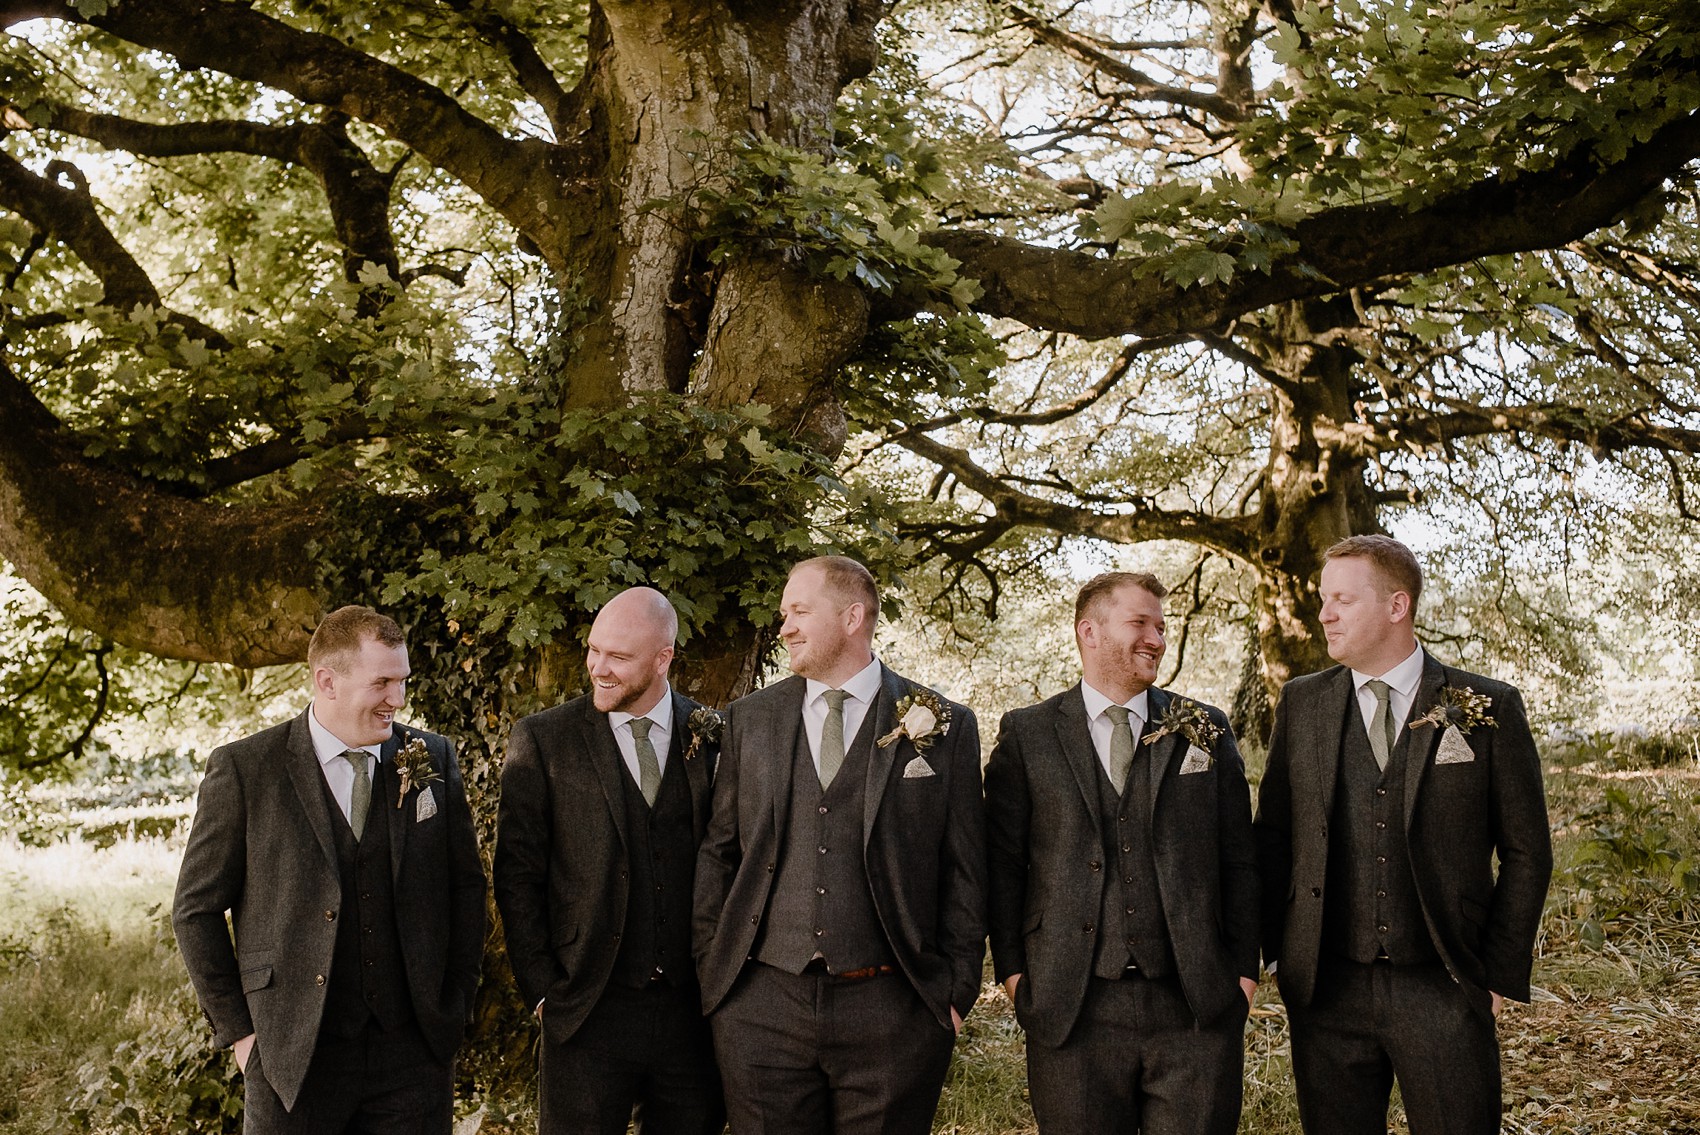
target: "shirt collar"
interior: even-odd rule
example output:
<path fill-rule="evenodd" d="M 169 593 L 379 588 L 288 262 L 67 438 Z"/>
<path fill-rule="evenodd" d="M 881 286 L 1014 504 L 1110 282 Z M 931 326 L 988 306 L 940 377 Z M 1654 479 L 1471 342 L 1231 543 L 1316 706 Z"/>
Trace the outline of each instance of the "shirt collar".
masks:
<path fill-rule="evenodd" d="M 881 684 L 881 667 L 877 655 L 860 671 L 838 687 L 860 703 L 869 704 L 877 697 Z M 814 679 L 806 679 L 805 701 L 811 703 L 819 699 L 827 691 L 834 688 Z"/>
<path fill-rule="evenodd" d="M 343 752 L 353 749 L 366 752 L 381 760 L 381 744 L 361 746 L 349 746 L 340 740 L 317 720 L 315 708 L 310 706 L 308 716 L 308 728 L 318 761 L 322 765 L 329 765 L 331 761 L 339 759 Z"/>
<path fill-rule="evenodd" d="M 1142 722 L 1149 721 L 1149 689 L 1143 690 L 1125 703 L 1116 703 L 1083 679 L 1081 685 L 1082 694 L 1089 719 L 1094 719 L 1104 714 L 1105 710 L 1112 705 L 1123 704 L 1129 709 L 1130 715 L 1135 716 Z"/>
<path fill-rule="evenodd" d="M 671 684 L 664 680 L 662 697 L 652 709 L 641 715 L 648 718 L 652 723 L 652 728 L 671 733 L 673 713 Z M 617 729 L 627 724 L 638 715 L 623 711 L 611 711 L 608 716 L 610 728 Z"/>
<path fill-rule="evenodd" d="M 1423 651 L 1419 645 L 1402 661 L 1381 675 L 1372 675 L 1353 670 L 1352 674 L 1355 690 L 1360 692 L 1367 682 L 1378 679 L 1384 682 L 1392 689 L 1405 696 L 1413 696 L 1421 680 L 1425 658 Z"/>

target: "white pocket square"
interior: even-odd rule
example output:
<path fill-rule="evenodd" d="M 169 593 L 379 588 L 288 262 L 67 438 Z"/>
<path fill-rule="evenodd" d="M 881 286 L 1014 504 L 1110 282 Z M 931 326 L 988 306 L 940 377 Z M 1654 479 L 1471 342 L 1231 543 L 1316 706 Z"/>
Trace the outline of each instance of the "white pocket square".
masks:
<path fill-rule="evenodd" d="M 1467 763 L 1475 761 L 1475 754 L 1464 737 L 1456 727 L 1452 726 L 1447 728 L 1443 734 L 1436 752 L 1435 761 L 1436 765 L 1447 764 Z"/>
<path fill-rule="evenodd" d="M 910 761 L 905 767 L 902 775 L 904 779 L 915 778 L 931 777 L 937 775 L 924 758 L 917 756 Z"/>
<path fill-rule="evenodd" d="M 1209 753 L 1196 745 L 1189 746 L 1177 775 L 1188 775 L 1207 771 L 1211 766 L 1211 757 Z"/>
<path fill-rule="evenodd" d="M 415 822 L 424 822 L 437 814 L 437 808 L 433 794 L 429 787 L 423 787 L 419 793 L 416 804 Z"/>

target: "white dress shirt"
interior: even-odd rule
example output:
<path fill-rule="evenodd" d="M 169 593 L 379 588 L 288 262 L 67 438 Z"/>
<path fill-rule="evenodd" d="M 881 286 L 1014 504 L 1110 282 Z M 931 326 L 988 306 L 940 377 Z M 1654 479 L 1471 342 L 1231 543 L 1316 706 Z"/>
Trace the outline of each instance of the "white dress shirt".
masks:
<path fill-rule="evenodd" d="M 1368 681 L 1379 679 L 1389 686 L 1389 712 L 1395 724 L 1394 739 L 1396 743 L 1411 710 L 1424 668 L 1424 652 L 1419 646 L 1404 660 L 1382 675 L 1372 675 L 1353 670 L 1352 675 L 1359 706 L 1367 733 L 1374 718 L 1377 700 L 1373 692 L 1366 689 Z"/>
<path fill-rule="evenodd" d="M 635 783 L 642 784 L 631 723 L 638 716 L 647 717 L 652 723 L 648 736 L 655 751 L 660 773 L 665 775 L 673 726 L 673 713 L 670 684 L 664 681 L 662 699 L 646 713 L 637 715 L 622 711 L 611 711 L 608 715 L 609 723 L 626 766 Z"/>
<path fill-rule="evenodd" d="M 840 687 L 847 695 L 843 704 L 844 743 L 847 755 L 881 687 L 880 664 L 877 657 Z M 803 719 L 806 737 L 818 774 L 821 739 L 829 709 L 824 693 L 833 688 L 814 679 L 806 679 Z"/>
<path fill-rule="evenodd" d="M 1129 711 L 1129 723 L 1136 749 L 1149 717 L 1149 705 L 1148 690 L 1143 690 L 1125 703 L 1116 703 L 1083 679 L 1081 686 L 1089 722 L 1089 731 L 1100 762 L 1106 774 L 1111 776 L 1111 745 L 1115 724 L 1105 711 L 1112 705 L 1124 704 Z"/>
<path fill-rule="evenodd" d="M 380 758 L 381 745 L 351 746 L 341 741 L 317 720 L 315 711 L 310 707 L 308 718 L 308 728 L 324 778 L 346 819 L 350 818 L 354 773 L 352 765 L 341 757 L 342 753 L 352 748 L 368 753 L 367 771 L 369 780 L 375 784 L 377 763 Z"/>

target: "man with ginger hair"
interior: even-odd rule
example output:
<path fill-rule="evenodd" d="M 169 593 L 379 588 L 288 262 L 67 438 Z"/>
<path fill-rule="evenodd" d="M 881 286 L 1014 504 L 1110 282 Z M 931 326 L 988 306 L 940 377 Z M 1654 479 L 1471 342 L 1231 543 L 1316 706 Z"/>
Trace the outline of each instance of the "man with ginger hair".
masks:
<path fill-rule="evenodd" d="M 1412 1135 L 1490 1135 L 1501 1128 L 1501 1081 L 1495 1022 L 1505 998 L 1528 1000 L 1532 950 L 1553 864 L 1539 759 L 1516 688 L 1441 664 L 1417 645 L 1413 623 L 1423 584 L 1420 566 L 1406 545 L 1382 535 L 1344 539 L 1327 551 L 1321 577 L 1321 623 L 1336 667 L 1289 681 L 1279 699 L 1255 823 L 1263 891 L 1263 950 L 1288 1009 L 1301 1122 L 1310 1135 L 1384 1135 L 1391 1088 L 1397 1079 Z"/>
<path fill-rule="evenodd" d="M 295 719 L 219 748 L 210 755 L 173 902 L 173 924 L 186 966 L 218 1044 L 231 1046 L 244 1077 L 247 1133 L 449 1135 L 453 1117 L 452 1061 L 470 1014 L 479 977 L 485 920 L 484 880 L 461 776 L 448 739 L 397 723 L 410 671 L 403 633 L 394 621 L 367 607 L 347 606 L 326 615 L 308 646 L 313 702 Z"/>
<path fill-rule="evenodd" d="M 699 861 L 693 929 L 700 972 L 735 1135 L 923 1135 L 930 1130 L 958 1028 L 979 994 L 984 946 L 984 843 L 978 736 L 972 712 L 882 666 L 871 649 L 880 601 L 872 575 L 853 559 L 824 555 L 794 566 L 783 593 L 780 632 L 794 675 L 735 702 L 729 709 L 710 827 Z"/>
<path fill-rule="evenodd" d="M 1110 572 L 1083 585 L 1074 607 L 1083 681 L 1044 702 L 1005 715 L 986 772 L 990 881 L 990 938 L 994 967 L 1026 1032 L 1029 1092 L 1041 1135 L 1233 1135 L 1241 1112 L 1244 1025 L 1257 975 L 1257 876 L 1252 843 L 1250 799 L 1240 756 L 1222 711 L 1155 686 L 1165 649 L 1164 585 L 1147 573 Z"/>
<path fill-rule="evenodd" d="M 703 706 L 671 689 L 668 679 L 679 623 L 673 606 L 660 591 L 640 586 L 617 594 L 596 614 L 585 657 L 591 692 L 515 723 L 504 766 L 493 874 L 509 955 L 521 994 L 543 1025 L 539 1057 L 539 1129 L 542 1135 L 622 1135 L 634 1120 L 639 1135 L 710 1135 L 724 1128 L 724 1106 L 690 949 L 692 891 L 697 852 L 707 826 L 718 744 Z"/>

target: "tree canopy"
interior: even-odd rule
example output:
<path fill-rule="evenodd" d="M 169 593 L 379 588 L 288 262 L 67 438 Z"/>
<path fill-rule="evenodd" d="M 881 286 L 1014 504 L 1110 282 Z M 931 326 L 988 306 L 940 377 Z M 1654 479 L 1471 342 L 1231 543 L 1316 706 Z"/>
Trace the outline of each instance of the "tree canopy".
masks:
<path fill-rule="evenodd" d="M 936 557 L 942 578 L 983 597 L 1005 570 L 1054 538 L 1191 541 L 1252 582 L 1264 688 L 1317 664 L 1315 571 L 1328 544 L 1446 491 L 1475 499 L 1494 477 L 1553 479 L 1606 459 L 1692 520 L 1695 396 L 1700 10 L 1665 0 L 950 2 L 943 0 L 398 0 L 0 2 L 7 29 L 0 127 L 0 557 L 94 640 L 179 660 L 253 666 L 297 659 L 326 606 L 363 599 L 404 611 L 433 682 L 436 717 L 496 741 L 509 716 L 567 688 L 585 614 L 623 585 L 650 581 L 675 597 L 687 634 L 685 684 L 714 701 L 750 687 L 769 644 L 763 629 L 788 562 L 823 546 L 851 549 L 890 569 Z"/>

